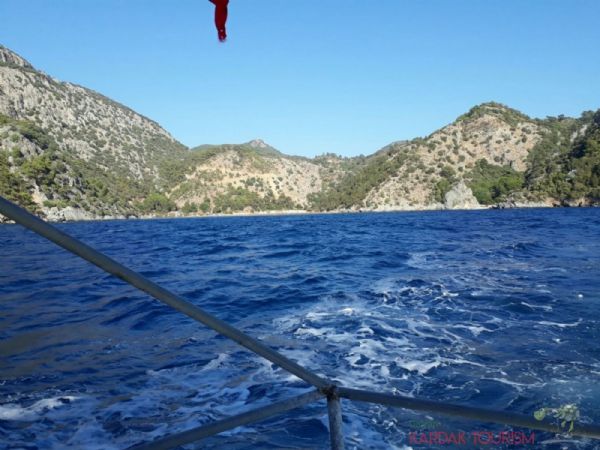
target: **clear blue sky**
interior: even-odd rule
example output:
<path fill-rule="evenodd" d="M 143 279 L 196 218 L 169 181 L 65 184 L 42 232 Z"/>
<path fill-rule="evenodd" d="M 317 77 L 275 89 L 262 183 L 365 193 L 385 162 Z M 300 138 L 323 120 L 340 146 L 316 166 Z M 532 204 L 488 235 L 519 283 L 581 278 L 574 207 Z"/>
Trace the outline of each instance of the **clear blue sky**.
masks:
<path fill-rule="evenodd" d="M 370 153 L 393 141 L 426 135 L 448 123 L 475 104 L 494 99 L 536 117 L 562 114 L 578 116 L 582 111 L 600 108 L 600 0 L 230 0 L 227 44 L 219 44 L 213 24 L 213 6 L 206 0 L 0 0 L 0 43 L 16 51 L 40 69 L 57 78 L 90 87 L 155 120 L 188 146 L 206 143 L 237 143 L 260 137 L 286 153 L 310 156 L 328 151 L 350 156 Z"/>

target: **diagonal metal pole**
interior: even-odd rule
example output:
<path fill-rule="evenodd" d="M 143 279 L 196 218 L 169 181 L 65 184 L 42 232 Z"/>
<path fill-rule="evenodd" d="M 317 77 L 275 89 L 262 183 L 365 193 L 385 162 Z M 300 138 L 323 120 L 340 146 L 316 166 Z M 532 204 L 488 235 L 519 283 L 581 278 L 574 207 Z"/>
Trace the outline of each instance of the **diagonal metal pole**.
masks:
<path fill-rule="evenodd" d="M 152 442 L 137 445 L 129 448 L 129 450 L 166 450 L 182 446 L 225 431 L 244 425 L 264 420 L 268 418 L 305 405 L 317 401 L 325 396 L 317 389 L 299 396 L 256 409 L 209 424 L 169 436 L 161 438 Z"/>
<path fill-rule="evenodd" d="M 181 297 L 171 292 L 87 245 L 61 231 L 18 206 L 0 196 L 0 213 L 69 251 L 128 283 L 136 288 L 149 294 L 158 300 L 234 341 L 284 369 L 317 388 L 322 389 L 329 388 L 333 383 L 315 374 L 254 338 L 233 327 L 208 313 Z"/>

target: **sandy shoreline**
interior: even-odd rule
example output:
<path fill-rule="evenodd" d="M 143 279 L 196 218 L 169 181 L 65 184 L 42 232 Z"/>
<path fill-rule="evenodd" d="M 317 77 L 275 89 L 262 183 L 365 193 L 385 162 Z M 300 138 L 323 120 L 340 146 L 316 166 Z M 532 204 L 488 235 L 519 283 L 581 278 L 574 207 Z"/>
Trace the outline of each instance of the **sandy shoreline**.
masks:
<path fill-rule="evenodd" d="M 502 209 L 525 209 L 567 207 L 569 206 L 554 205 L 538 202 L 540 203 L 525 203 L 509 207 L 502 207 L 498 205 L 484 206 L 476 208 L 456 208 L 452 209 L 431 207 L 371 209 L 351 210 L 318 211 L 300 210 L 284 210 L 252 212 L 240 212 L 209 214 L 184 214 L 180 212 L 169 213 L 165 215 L 117 216 L 93 216 L 84 211 L 79 211 L 79 217 L 76 219 L 43 219 L 48 222 L 57 223 L 89 222 L 98 221 L 143 220 L 187 219 L 196 218 L 252 217 L 272 217 L 283 216 L 316 215 L 358 214 L 375 213 L 423 212 L 458 211 L 472 211 Z M 14 224 L 14 221 L 8 220 L 0 215 L 0 225 L 5 224 Z M 581 206 L 584 207 L 595 207 L 593 206 Z"/>

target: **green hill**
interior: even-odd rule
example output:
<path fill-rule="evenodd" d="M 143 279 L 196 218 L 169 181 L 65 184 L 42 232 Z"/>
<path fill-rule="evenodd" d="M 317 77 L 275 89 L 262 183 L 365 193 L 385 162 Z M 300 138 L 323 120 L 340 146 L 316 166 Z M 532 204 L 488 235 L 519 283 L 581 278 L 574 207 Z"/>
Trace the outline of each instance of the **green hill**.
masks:
<path fill-rule="evenodd" d="M 147 215 L 253 212 L 281 210 L 310 210 L 314 211 L 426 209 L 487 206 L 568 205 L 591 205 L 600 203 L 600 112 L 584 112 L 579 118 L 553 117 L 534 119 L 504 105 L 492 102 L 476 106 L 452 123 L 426 137 L 392 143 L 368 156 L 345 158 L 329 153 L 311 159 L 287 155 L 258 139 L 243 144 L 201 145 L 189 150 L 155 122 L 93 91 L 70 83 L 60 82 L 37 70 L 22 57 L 0 45 L 0 194 L 52 220 L 69 220 Z"/>

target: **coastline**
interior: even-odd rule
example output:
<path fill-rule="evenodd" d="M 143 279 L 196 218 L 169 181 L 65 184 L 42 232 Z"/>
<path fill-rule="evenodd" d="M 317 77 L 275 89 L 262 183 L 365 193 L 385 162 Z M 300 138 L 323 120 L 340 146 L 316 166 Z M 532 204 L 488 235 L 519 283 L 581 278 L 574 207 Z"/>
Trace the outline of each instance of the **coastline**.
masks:
<path fill-rule="evenodd" d="M 436 204 L 425 206 L 395 208 L 391 207 L 370 209 L 340 209 L 328 211 L 296 210 L 279 210 L 250 212 L 238 211 L 229 213 L 187 214 L 177 211 L 172 212 L 162 215 L 157 214 L 137 215 L 119 215 L 115 216 L 107 215 L 103 216 L 93 215 L 86 211 L 68 207 L 61 211 L 52 211 L 49 215 L 46 211 L 45 221 L 52 223 L 68 223 L 104 221 L 139 220 L 156 220 L 202 218 L 245 217 L 274 217 L 281 216 L 314 215 L 356 214 L 369 213 L 427 212 L 442 211 L 464 211 L 517 209 L 588 208 L 600 207 L 598 204 L 582 204 L 574 205 L 545 202 L 520 202 L 509 205 L 505 204 L 481 205 L 477 207 L 465 207 L 447 208 L 440 204 Z M 7 224 L 14 224 L 13 220 L 8 220 L 0 214 L 0 225 Z M 64 215 L 59 213 L 67 211 Z"/>

